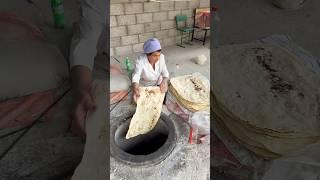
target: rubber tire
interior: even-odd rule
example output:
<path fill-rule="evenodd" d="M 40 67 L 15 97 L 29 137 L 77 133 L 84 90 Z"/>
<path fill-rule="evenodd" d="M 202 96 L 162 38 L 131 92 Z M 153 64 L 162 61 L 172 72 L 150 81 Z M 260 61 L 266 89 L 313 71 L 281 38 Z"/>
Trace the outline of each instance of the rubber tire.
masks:
<path fill-rule="evenodd" d="M 122 116 L 118 117 L 117 116 L 117 120 L 111 120 L 110 131 L 110 154 L 116 159 L 126 164 L 131 165 L 136 165 L 140 166 L 147 165 L 154 165 L 159 163 L 162 161 L 172 152 L 176 145 L 177 138 L 175 125 L 169 117 L 162 113 L 160 117 L 166 124 L 168 126 L 169 134 L 168 132 L 168 137 L 166 141 L 163 146 L 162 146 L 156 151 L 148 155 L 134 155 L 127 153 L 121 149 L 116 145 L 115 138 L 114 139 L 117 128 L 124 122 L 133 116 L 133 113 L 128 114 L 130 115 L 126 114 Z"/>

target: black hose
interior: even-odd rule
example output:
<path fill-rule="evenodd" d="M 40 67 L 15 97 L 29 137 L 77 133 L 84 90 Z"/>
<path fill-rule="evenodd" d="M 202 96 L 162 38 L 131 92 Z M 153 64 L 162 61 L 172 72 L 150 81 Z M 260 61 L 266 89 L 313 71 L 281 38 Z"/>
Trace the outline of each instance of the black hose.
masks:
<path fill-rule="evenodd" d="M 52 104 L 47 108 L 46 109 L 46 110 L 41 113 L 39 117 L 28 126 L 15 131 L 9 133 L 5 135 L 1 136 L 1 138 L 4 137 L 6 137 L 12 134 L 14 134 L 23 130 L 24 130 L 21 135 L 20 135 L 15 139 L 13 143 L 11 143 L 9 147 L 0 155 L 0 162 L 5 156 L 16 144 L 37 122 L 54 106 L 72 89 L 70 88 L 69 88 Z"/>
<path fill-rule="evenodd" d="M 114 110 L 117 105 L 127 96 L 128 96 L 131 91 L 131 90 L 130 88 L 126 95 L 121 98 L 118 102 L 117 102 L 110 105 L 114 105 L 115 104 L 115 105 L 110 111 L 110 113 Z"/>

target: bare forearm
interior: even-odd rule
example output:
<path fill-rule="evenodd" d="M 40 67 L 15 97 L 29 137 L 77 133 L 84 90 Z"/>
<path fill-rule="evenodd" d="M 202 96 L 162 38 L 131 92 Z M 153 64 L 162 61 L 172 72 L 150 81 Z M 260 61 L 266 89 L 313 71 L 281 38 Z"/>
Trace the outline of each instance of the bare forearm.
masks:
<path fill-rule="evenodd" d="M 89 68 L 85 66 L 80 65 L 76 65 L 71 68 L 71 76 L 72 86 L 74 90 L 86 89 L 90 87 L 92 80 L 92 74 L 90 68 Z"/>
<path fill-rule="evenodd" d="M 168 82 L 169 78 L 167 77 L 163 77 L 163 80 L 162 81 L 166 83 Z"/>

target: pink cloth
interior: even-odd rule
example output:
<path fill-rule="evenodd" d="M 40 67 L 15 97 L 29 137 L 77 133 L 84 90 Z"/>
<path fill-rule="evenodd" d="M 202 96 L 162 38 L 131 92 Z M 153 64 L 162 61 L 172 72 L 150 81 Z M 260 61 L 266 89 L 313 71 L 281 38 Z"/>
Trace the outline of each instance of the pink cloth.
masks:
<path fill-rule="evenodd" d="M 52 89 L 44 92 L 36 93 L 27 96 L 14 98 L 0 102 L 0 129 L 4 128 L 13 127 L 24 127 L 30 124 L 35 120 L 36 120 L 41 113 L 54 102 L 56 89 Z M 38 27 L 34 25 L 31 21 L 29 21 L 24 18 L 18 16 L 14 13 L 10 12 L 0 12 L 0 39 L 21 40 L 44 40 L 44 36 Z M 48 120 L 51 119 L 53 110 L 52 110 L 44 115 L 44 120 Z"/>
<path fill-rule="evenodd" d="M 247 180 L 253 174 L 254 170 L 254 168 L 250 166 L 246 166 L 241 164 L 239 160 L 231 153 L 225 145 L 215 134 L 211 134 L 211 140 L 210 145 L 212 149 L 212 153 L 211 157 L 213 160 L 213 169 L 215 169 L 218 171 L 223 171 L 224 176 L 229 179 L 240 180 Z"/>
<path fill-rule="evenodd" d="M 44 92 L 36 93 L 27 96 L 15 98 L 0 102 L 0 129 L 4 128 L 15 127 L 24 127 L 29 125 L 40 116 L 40 114 L 44 112 L 50 105 L 54 103 L 56 96 L 56 89 L 52 89 Z M 47 121 L 51 119 L 53 114 L 54 108 L 46 113 L 43 119 Z"/>
<path fill-rule="evenodd" d="M 0 12 L 0 39 L 22 40 L 44 40 L 44 37 L 42 33 L 38 27 L 34 25 L 31 21 L 24 18 L 18 16 L 14 13 L 10 12 Z"/>
<path fill-rule="evenodd" d="M 119 101 L 128 99 L 128 90 L 124 91 L 122 91 L 110 93 L 110 104 L 113 104 L 119 102 Z M 124 72 L 122 70 L 120 65 L 118 64 L 110 64 L 110 73 L 111 75 L 115 75 L 124 74 Z"/>

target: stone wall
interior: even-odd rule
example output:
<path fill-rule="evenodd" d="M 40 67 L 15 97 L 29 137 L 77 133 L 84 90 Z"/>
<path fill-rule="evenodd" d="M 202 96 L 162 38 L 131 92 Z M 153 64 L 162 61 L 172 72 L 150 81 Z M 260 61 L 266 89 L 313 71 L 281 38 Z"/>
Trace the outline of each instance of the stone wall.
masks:
<path fill-rule="evenodd" d="M 179 32 L 175 28 L 175 16 L 181 14 L 187 15 L 189 25 L 193 25 L 193 9 L 200 7 L 209 7 L 210 3 L 210 0 L 200 0 L 168 2 L 149 2 L 149 0 L 111 0 L 110 9 L 110 52 L 111 56 L 118 55 L 126 55 L 139 52 L 142 52 L 144 42 L 148 39 L 154 37 L 158 38 L 160 40 L 162 47 L 173 45 L 180 40 Z"/>

